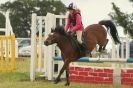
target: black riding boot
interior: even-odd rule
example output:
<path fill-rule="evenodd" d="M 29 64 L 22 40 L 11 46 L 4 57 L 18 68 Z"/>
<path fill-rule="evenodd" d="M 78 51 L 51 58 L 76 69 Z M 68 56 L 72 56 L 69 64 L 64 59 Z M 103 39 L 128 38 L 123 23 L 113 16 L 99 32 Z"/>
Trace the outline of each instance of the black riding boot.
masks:
<path fill-rule="evenodd" d="M 87 48 L 85 44 L 86 43 L 80 43 L 80 44 L 82 50 L 86 50 Z"/>

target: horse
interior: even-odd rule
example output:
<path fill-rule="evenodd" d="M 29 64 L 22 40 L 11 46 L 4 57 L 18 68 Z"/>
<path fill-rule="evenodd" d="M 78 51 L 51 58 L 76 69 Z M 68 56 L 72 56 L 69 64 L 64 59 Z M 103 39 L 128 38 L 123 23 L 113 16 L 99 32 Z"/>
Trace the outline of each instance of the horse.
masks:
<path fill-rule="evenodd" d="M 73 41 L 72 36 L 67 33 L 66 32 L 62 26 L 58 26 L 49 34 L 48 35 L 48 36 L 44 42 L 44 43 L 46 46 L 51 45 L 57 43 L 57 45 L 61 51 L 61 56 L 63 60 L 64 64 L 60 71 L 60 72 L 54 82 L 55 82 L 56 85 L 60 80 L 60 77 L 64 71 L 65 69 L 66 71 L 66 82 L 65 86 L 69 86 L 70 85 L 69 74 L 69 64 L 74 61 L 78 60 L 80 58 L 85 56 L 86 55 L 83 49 L 81 54 L 80 54 L 74 49 L 72 41 Z M 91 53 L 91 52 L 96 46 L 97 43 L 99 46 L 99 52 L 100 52 L 105 49 L 106 46 L 108 42 L 107 36 L 107 32 L 109 29 L 113 40 L 114 40 L 115 44 L 120 44 L 120 42 L 117 30 L 114 24 L 111 20 L 103 20 L 99 22 L 100 23 L 90 25 L 85 28 L 82 34 L 83 34 L 83 41 L 84 41 L 86 45 L 86 49 Z M 105 27 L 102 26 L 104 25 Z M 107 31 L 106 30 L 107 27 Z"/>

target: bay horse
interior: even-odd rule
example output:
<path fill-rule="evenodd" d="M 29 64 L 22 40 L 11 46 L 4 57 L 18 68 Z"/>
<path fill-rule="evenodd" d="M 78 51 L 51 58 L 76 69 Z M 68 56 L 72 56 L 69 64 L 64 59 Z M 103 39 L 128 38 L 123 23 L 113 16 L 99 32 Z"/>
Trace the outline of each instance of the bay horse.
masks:
<path fill-rule="evenodd" d="M 78 60 L 80 57 L 84 57 L 85 55 L 85 53 L 83 49 L 82 52 L 79 56 L 79 53 L 76 52 L 78 51 L 74 49 L 72 43 L 72 38 L 69 34 L 65 32 L 64 27 L 60 26 L 59 26 L 55 28 L 48 36 L 44 42 L 44 43 L 46 46 L 51 45 L 55 43 L 57 43 L 57 45 L 61 51 L 61 54 L 64 64 L 60 71 L 60 72 L 55 81 L 55 83 L 58 83 L 60 81 L 60 77 L 64 71 L 65 69 L 66 71 L 66 84 L 65 84 L 66 86 L 70 85 L 69 76 L 69 66 L 70 62 Z M 114 40 L 115 44 L 119 44 L 120 42 L 119 38 L 118 33 L 114 24 L 111 20 L 104 20 L 100 21 L 98 24 L 93 24 L 86 27 L 83 32 L 83 41 L 85 42 L 87 50 L 91 53 L 91 52 L 96 46 L 97 43 L 99 46 L 99 52 L 101 52 L 101 50 L 104 50 L 108 42 L 107 36 L 107 32 L 109 29 L 113 40 Z M 105 29 L 102 25 L 104 25 L 107 29 L 107 31 Z"/>

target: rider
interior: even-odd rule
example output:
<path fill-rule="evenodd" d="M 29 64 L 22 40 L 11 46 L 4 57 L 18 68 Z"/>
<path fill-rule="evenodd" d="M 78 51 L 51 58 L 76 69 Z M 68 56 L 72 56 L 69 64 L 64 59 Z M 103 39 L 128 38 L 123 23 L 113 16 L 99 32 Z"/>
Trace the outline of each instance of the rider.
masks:
<path fill-rule="evenodd" d="M 82 44 L 82 32 L 84 28 L 82 23 L 82 19 L 80 11 L 74 3 L 70 3 L 68 7 L 67 8 L 69 12 L 69 13 L 66 26 L 65 25 L 65 29 L 67 32 L 71 31 L 72 33 L 76 33 L 78 42 L 81 44 Z"/>

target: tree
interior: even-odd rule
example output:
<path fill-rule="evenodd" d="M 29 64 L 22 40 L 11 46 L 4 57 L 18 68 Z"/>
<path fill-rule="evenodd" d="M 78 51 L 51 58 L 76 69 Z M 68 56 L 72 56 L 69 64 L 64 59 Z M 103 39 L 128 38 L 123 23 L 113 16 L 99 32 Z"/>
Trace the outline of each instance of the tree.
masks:
<path fill-rule="evenodd" d="M 5 28 L 5 17 L 1 12 L 0 14 L 0 22 L 1 20 L 0 24 L 0 28 Z M 5 33 L 0 31 L 0 35 L 4 35 Z"/>
<path fill-rule="evenodd" d="M 1 12 L 0 14 L 0 22 L 1 20 L 0 24 L 0 28 L 5 28 L 5 17 Z"/>
<path fill-rule="evenodd" d="M 114 20 L 116 24 L 122 27 L 123 27 L 124 31 L 124 34 L 129 34 L 132 39 L 133 37 L 133 12 L 132 14 L 128 14 L 121 11 L 120 8 L 115 5 L 115 3 L 112 3 L 113 8 L 114 12 L 110 13 L 109 15 L 112 19 L 113 20 Z M 129 0 L 132 2 L 133 2 L 133 0 Z"/>
<path fill-rule="evenodd" d="M 9 2 L 9 1 L 5 3 L 0 5 L 0 10 L 4 11 L 2 12 L 7 12 L 5 11 L 10 10 L 10 16 L 11 24 L 13 28 L 14 34 L 15 32 L 16 37 L 28 37 L 28 32 L 26 31 L 30 31 L 31 21 L 31 14 L 34 12 L 38 14 L 36 15 L 42 15 L 44 16 L 48 13 L 46 12 L 50 12 L 58 15 L 60 14 L 64 14 L 66 12 L 65 7 L 65 6 L 61 1 L 57 0 L 16 0 L 12 2 Z"/>

